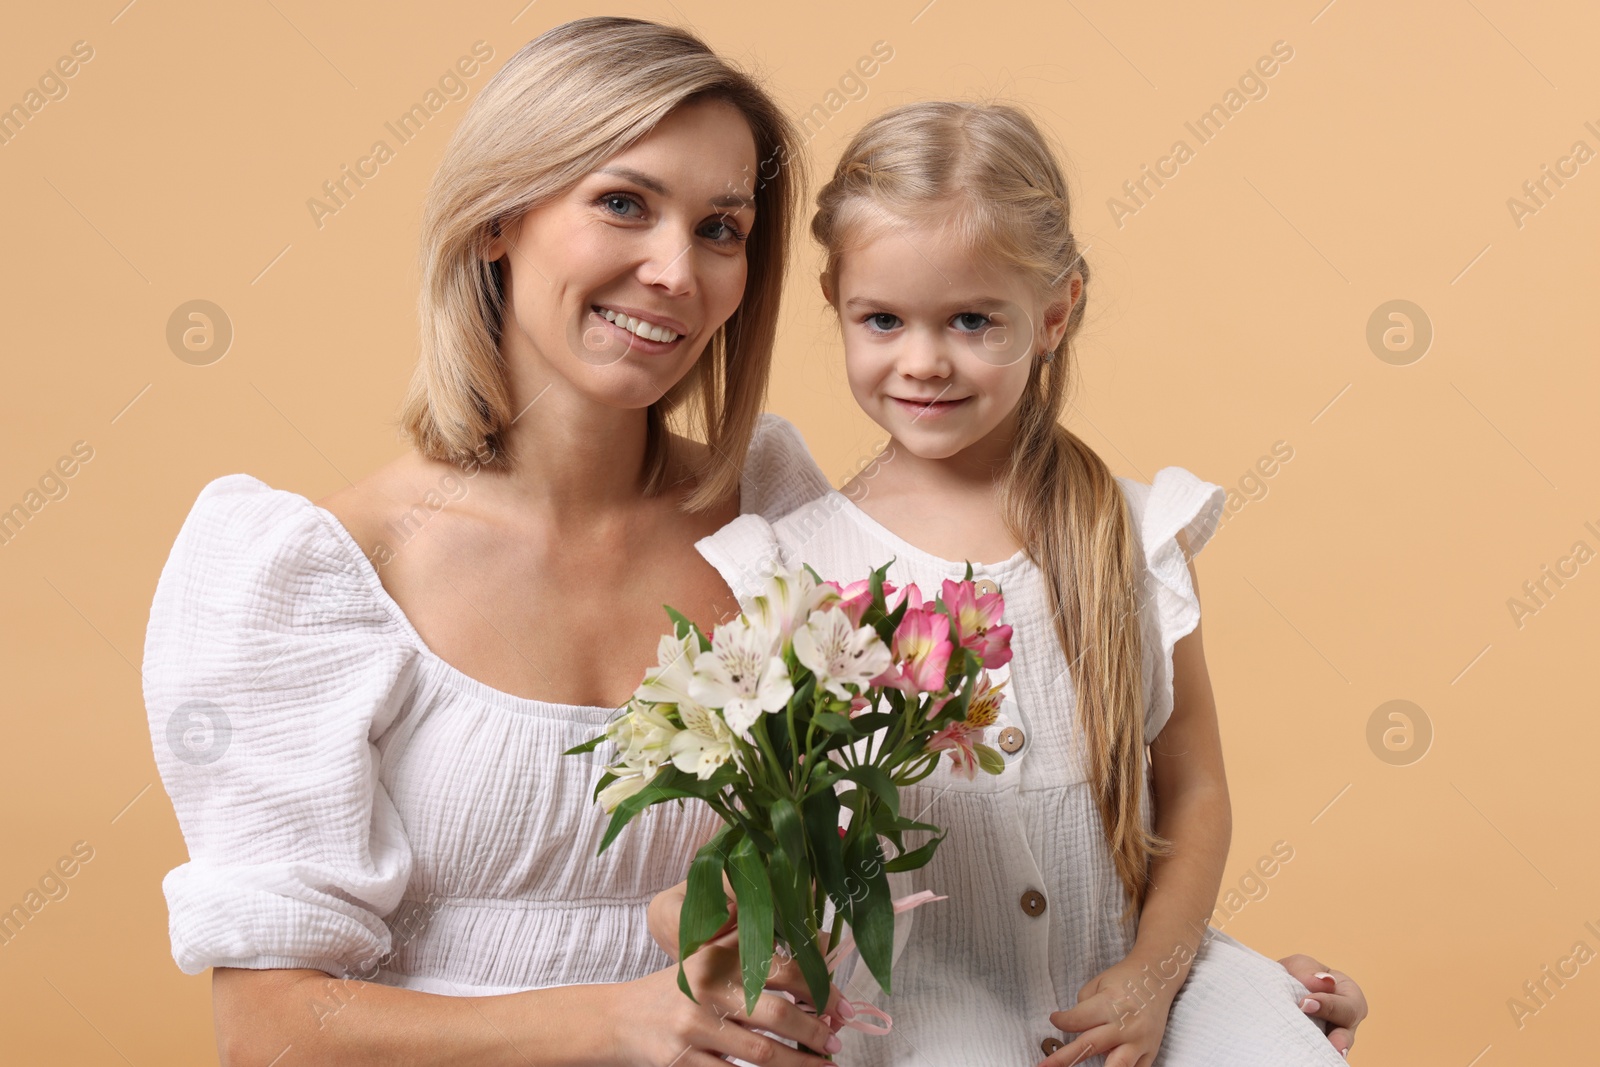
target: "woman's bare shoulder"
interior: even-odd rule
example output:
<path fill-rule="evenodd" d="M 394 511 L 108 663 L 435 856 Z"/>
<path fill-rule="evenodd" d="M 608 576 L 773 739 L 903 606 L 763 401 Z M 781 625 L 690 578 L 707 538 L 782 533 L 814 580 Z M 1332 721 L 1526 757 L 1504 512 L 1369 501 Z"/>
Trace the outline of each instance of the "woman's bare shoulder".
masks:
<path fill-rule="evenodd" d="M 403 535 L 450 502 L 462 500 L 467 495 L 469 479 L 447 463 L 428 460 L 413 452 L 407 452 L 360 479 L 318 500 L 316 504 L 334 515 L 369 556 L 382 545 L 392 542 L 397 534 Z"/>

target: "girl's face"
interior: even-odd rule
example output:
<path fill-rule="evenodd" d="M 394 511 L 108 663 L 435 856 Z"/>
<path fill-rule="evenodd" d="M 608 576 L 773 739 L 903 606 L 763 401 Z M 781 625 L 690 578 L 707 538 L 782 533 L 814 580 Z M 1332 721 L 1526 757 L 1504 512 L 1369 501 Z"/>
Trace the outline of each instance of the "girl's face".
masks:
<path fill-rule="evenodd" d="M 837 279 L 824 278 L 823 289 L 840 318 L 849 384 L 859 406 L 901 446 L 922 459 L 947 459 L 980 445 L 979 454 L 999 458 L 1007 454 L 1015 425 L 1015 414 L 1035 360 L 1061 342 L 1070 305 L 1066 297 L 1046 303 L 1020 271 L 983 264 L 943 228 L 884 216 L 867 237 L 842 255 Z M 1071 280 L 1074 296 L 1078 285 L 1076 273 Z"/>
<path fill-rule="evenodd" d="M 484 255 L 508 270 L 508 310 L 502 348 L 511 358 L 531 365 L 538 377 L 609 406 L 635 408 L 650 405 L 688 373 L 716 331 L 737 310 L 746 284 L 745 240 L 756 221 L 750 178 L 756 167 L 756 145 L 743 113 L 725 101 L 710 99 L 679 107 L 636 143 L 606 161 L 567 192 L 528 211 L 489 246 Z"/>

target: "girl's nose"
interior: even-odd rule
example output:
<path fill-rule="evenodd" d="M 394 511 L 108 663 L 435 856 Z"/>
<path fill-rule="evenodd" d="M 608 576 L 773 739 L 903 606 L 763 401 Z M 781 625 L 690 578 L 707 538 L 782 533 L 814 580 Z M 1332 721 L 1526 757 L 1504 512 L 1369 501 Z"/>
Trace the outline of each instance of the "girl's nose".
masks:
<path fill-rule="evenodd" d="M 898 371 L 908 377 L 921 379 L 940 378 L 948 376 L 951 364 L 949 354 L 941 340 L 923 335 L 915 331 L 903 344 L 897 362 Z"/>

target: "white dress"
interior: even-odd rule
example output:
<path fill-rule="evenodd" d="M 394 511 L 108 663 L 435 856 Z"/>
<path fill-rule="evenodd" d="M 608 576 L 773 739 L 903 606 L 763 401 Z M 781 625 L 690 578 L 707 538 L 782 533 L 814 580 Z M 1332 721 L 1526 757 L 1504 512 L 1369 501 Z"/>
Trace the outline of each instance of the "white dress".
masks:
<path fill-rule="evenodd" d="M 557 704 L 505 694 L 460 672 L 427 648 L 342 524 L 306 498 L 239 473 L 211 481 L 200 493 L 176 540 L 155 592 L 145 645 L 144 692 L 156 761 L 190 855 L 164 878 L 173 956 L 185 974 L 211 967 L 311 968 L 434 993 L 482 996 L 548 986 L 632 980 L 671 963 L 648 936 L 644 912 L 651 896 L 683 879 L 695 850 L 718 826 L 704 805 L 661 805 L 640 816 L 601 858 L 595 853 L 608 818 L 590 798 L 611 745 L 581 757 L 561 753 L 600 731 L 615 709 Z M 741 511 L 777 517 L 829 488 L 792 424 L 769 414 L 761 420 L 741 483 Z"/>
<path fill-rule="evenodd" d="M 893 1017 L 893 1031 L 881 1037 L 845 1030 L 841 1063 L 1031 1067 L 1067 1037 L 1050 1026 L 1049 1014 L 1074 1005 L 1082 985 L 1126 956 L 1134 934 L 1118 922 L 1126 897 L 1112 862 L 1086 771 L 1070 672 L 1053 627 L 1043 575 L 1021 551 L 1001 563 L 974 564 L 974 579 L 994 581 L 1005 596 L 1005 621 L 1013 626 L 1013 661 L 999 672 L 1011 694 L 987 740 L 1004 754 L 1005 770 L 970 782 L 952 774 L 947 759 L 931 777 L 902 791 L 901 809 L 948 832 L 929 865 L 900 878 L 895 893 L 929 889 L 949 897 L 898 917 L 892 995 L 884 995 L 863 967 L 843 966 L 836 977 L 848 996 L 870 998 Z M 1279 965 L 1213 927 L 1172 1007 L 1157 1067 L 1289 1067 L 1344 1064 L 1316 1022 L 1298 1008 L 1308 989 Z M 938 558 L 890 532 L 841 493 L 830 491 L 776 522 L 745 514 L 696 545 L 742 599 L 760 592 L 759 576 L 772 568 L 809 564 L 824 578 L 855 581 L 893 558 L 888 580 L 937 596 L 943 578 L 961 580 L 966 564 Z M 1184 529 L 1191 552 L 1198 551 L 1216 530 L 1226 492 L 1179 467 L 1166 467 L 1148 485 L 1119 477 L 1145 556 L 1141 624 L 1145 647 L 1146 737 L 1154 738 L 1172 713 L 1172 646 L 1198 624 L 1199 606 L 1176 535 Z M 1147 774 L 1143 816 L 1151 826 L 1151 796 Z M 1081 1062 L 1103 1064 L 1098 1054 Z"/>

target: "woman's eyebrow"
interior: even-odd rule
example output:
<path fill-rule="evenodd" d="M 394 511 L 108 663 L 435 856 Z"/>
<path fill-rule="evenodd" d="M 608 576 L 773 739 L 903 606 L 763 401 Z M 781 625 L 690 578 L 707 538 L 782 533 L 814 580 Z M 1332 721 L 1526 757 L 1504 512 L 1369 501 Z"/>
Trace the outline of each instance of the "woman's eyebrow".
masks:
<path fill-rule="evenodd" d="M 630 181 L 660 196 L 668 197 L 672 195 L 668 187 L 655 177 L 629 167 L 617 165 L 611 165 L 600 168 L 600 173 L 610 174 Z M 708 202 L 713 208 L 753 208 L 755 204 L 753 198 L 736 193 L 729 193 L 711 198 Z"/>

